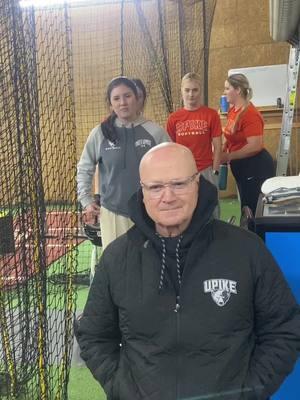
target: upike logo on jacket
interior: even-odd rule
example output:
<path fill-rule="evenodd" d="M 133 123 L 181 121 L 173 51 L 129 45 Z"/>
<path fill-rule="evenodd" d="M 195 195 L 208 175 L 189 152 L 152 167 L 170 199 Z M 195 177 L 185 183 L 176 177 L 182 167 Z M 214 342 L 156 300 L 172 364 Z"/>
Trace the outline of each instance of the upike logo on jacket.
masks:
<path fill-rule="evenodd" d="M 203 282 L 204 284 L 204 293 L 211 293 L 212 298 L 218 306 L 222 307 L 226 305 L 229 300 L 231 293 L 237 294 L 237 282 L 235 281 L 230 280 L 226 279 L 210 279 Z"/>

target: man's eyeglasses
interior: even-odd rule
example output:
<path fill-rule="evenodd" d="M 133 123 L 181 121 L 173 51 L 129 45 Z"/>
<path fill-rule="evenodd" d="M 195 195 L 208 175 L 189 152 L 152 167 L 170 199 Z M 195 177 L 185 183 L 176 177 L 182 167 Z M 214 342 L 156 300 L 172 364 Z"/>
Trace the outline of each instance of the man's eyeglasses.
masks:
<path fill-rule="evenodd" d="M 180 195 L 180 194 L 184 194 L 189 192 L 191 188 L 191 184 L 199 174 L 199 171 L 191 176 L 182 179 L 174 180 L 164 183 L 147 183 L 140 182 L 142 188 L 148 192 L 151 198 L 159 198 L 162 194 L 166 187 L 169 187 L 172 191 L 174 193 Z"/>

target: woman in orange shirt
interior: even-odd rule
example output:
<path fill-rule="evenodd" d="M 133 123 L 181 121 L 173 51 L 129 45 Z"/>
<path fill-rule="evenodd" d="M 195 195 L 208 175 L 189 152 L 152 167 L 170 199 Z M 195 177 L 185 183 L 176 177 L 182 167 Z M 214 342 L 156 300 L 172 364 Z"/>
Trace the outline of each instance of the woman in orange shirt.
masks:
<path fill-rule="evenodd" d="M 275 175 L 274 161 L 271 156 L 264 147 L 263 142 L 264 121 L 260 113 L 250 101 L 252 97 L 252 90 L 249 85 L 249 81 L 244 74 L 233 74 L 226 79 L 224 92 L 231 107 L 228 112 L 227 123 L 224 129 L 225 142 L 223 146 L 222 158 L 222 163 L 230 163 L 232 173 L 236 181 L 239 192 L 241 203 L 241 208 L 248 206 L 255 215 L 256 207 L 262 184 L 265 180 Z"/>

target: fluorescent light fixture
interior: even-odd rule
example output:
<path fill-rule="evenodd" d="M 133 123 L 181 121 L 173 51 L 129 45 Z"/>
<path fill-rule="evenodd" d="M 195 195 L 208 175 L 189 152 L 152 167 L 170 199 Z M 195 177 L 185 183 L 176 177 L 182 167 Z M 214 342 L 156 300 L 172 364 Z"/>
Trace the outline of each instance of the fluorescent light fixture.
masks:
<path fill-rule="evenodd" d="M 66 4 L 83 6 L 84 5 L 88 6 L 89 5 L 101 4 L 110 3 L 115 3 L 121 0 L 20 0 L 19 4 L 22 8 L 31 7 L 40 8 L 56 6 L 60 6 Z"/>
<path fill-rule="evenodd" d="M 56 5 L 62 5 L 66 3 L 73 3 L 84 2 L 81 0 L 22 0 L 19 2 L 20 6 L 25 8 L 28 7 L 50 7 Z M 85 1 L 88 2 L 88 0 Z"/>

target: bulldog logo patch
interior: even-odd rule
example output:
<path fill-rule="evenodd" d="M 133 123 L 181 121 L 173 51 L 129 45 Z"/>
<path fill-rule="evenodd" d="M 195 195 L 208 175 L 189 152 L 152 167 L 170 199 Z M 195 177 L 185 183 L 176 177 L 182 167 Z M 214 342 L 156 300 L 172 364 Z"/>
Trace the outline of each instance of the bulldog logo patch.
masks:
<path fill-rule="evenodd" d="M 217 305 L 221 307 L 225 306 L 229 300 L 231 295 L 232 294 L 230 293 L 237 294 L 237 282 L 235 281 L 230 280 L 226 279 L 212 279 L 204 281 L 204 293 L 211 293 L 212 298 Z"/>
<path fill-rule="evenodd" d="M 113 142 L 109 140 L 108 139 L 108 143 L 110 147 L 116 147 L 116 144 Z"/>
<path fill-rule="evenodd" d="M 115 150 L 119 150 L 121 149 L 120 145 L 117 144 L 109 140 L 107 140 L 108 144 L 109 145 L 105 147 L 105 151 Z"/>

